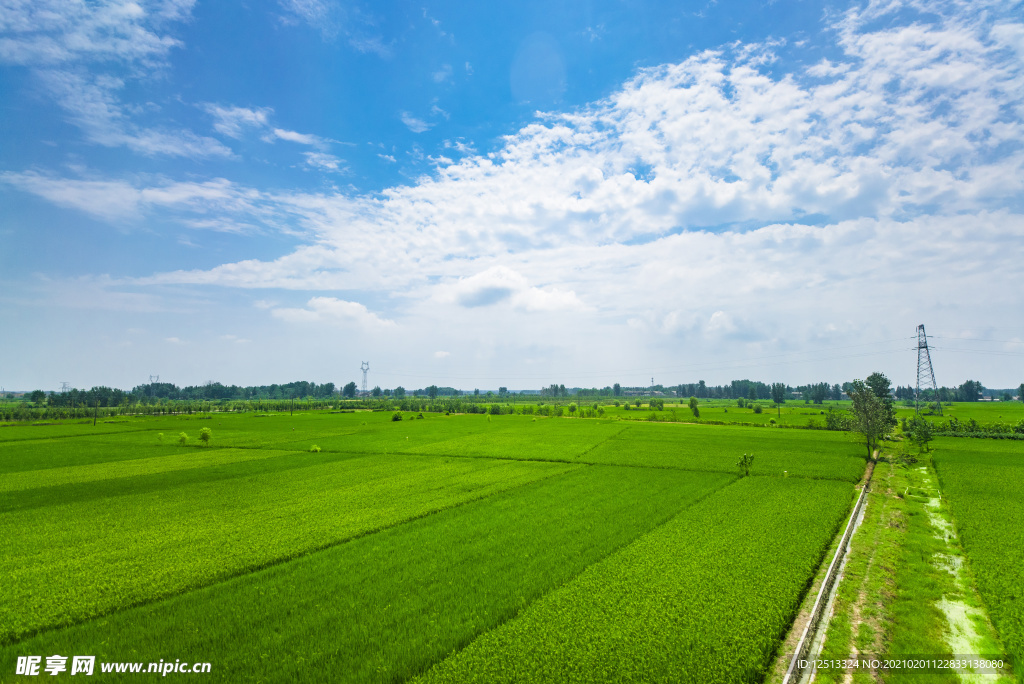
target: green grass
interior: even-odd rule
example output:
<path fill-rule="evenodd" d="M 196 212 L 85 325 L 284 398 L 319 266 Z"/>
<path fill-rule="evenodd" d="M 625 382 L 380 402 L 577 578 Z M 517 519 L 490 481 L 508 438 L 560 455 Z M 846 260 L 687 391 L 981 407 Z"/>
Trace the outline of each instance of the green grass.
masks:
<path fill-rule="evenodd" d="M 0 644 L 42 628 L 71 623 L 211 583 L 357 536 L 572 468 L 562 464 L 417 457 L 363 457 L 263 475 L 195 483 L 185 486 L 63 504 L 58 496 L 44 509 L 17 510 L 0 515 L 0 538 L 5 539 L 5 552 L 0 559 L 0 576 L 10 579 L 0 584 Z"/>
<path fill-rule="evenodd" d="M 579 578 L 544 597 L 515 619 L 475 640 L 471 645 L 435 666 L 419 682 L 701 682 L 756 681 L 763 677 L 828 544 L 849 510 L 851 486 L 842 482 L 749 477 L 726 487 L 582 574 Z"/>
<path fill-rule="evenodd" d="M 0 653 L 0 664 L 13 663 L 18 654 L 41 652 L 94 653 L 100 660 L 177 658 L 216 661 L 210 681 L 234 681 L 257 664 L 264 680 L 299 681 L 327 671 L 337 682 L 402 681 L 469 643 L 478 635 L 506 621 L 544 594 L 703 496 L 728 483 L 735 476 L 593 466 L 539 481 L 337 546 L 233 580 L 25 641 Z"/>

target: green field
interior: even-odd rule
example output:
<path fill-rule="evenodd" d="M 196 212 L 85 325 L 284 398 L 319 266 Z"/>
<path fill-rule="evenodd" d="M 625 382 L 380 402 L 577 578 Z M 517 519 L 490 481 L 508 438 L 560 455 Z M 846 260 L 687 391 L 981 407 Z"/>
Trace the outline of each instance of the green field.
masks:
<path fill-rule="evenodd" d="M 1024 664 L 1024 447 L 1018 442 L 941 438 L 936 440 L 934 462 L 943 491 L 947 498 L 959 534 L 977 580 L 978 588 L 1003 641 L 1018 663 Z M 1024 680 L 1024 666 L 1017 672 Z"/>
<path fill-rule="evenodd" d="M 101 662 L 201 661 L 213 664 L 205 678 L 220 681 L 294 681 L 328 673 L 331 681 L 467 680 L 592 681 L 751 681 L 764 675 L 830 542 L 846 517 L 864 464 L 860 445 L 842 433 L 529 416 L 407 414 L 397 423 L 388 412 L 220 414 L 0 428 L 0 577 L 0 679 L 10 679 L 19 655 L 91 654 Z M 744 453 L 756 454 L 750 477 L 740 477 L 735 461 Z M 213 431 L 208 447 L 197 439 L 203 426 Z"/>

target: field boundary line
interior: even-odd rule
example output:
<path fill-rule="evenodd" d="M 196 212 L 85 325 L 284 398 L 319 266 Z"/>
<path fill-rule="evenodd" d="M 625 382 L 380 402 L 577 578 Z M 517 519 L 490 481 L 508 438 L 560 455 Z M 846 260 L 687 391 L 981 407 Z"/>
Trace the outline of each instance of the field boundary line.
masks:
<path fill-rule="evenodd" d="M 821 625 L 828 599 L 837 577 L 840 566 L 848 551 L 850 540 L 860 512 L 866 500 L 866 496 L 870 488 L 870 478 L 873 473 L 873 468 L 863 487 L 851 514 L 840 542 L 833 557 L 814 604 L 808 622 L 803 631 L 783 680 L 783 684 L 794 684 L 800 681 L 806 668 L 800 665 L 806 658 Z"/>
<path fill-rule="evenodd" d="M 597 442 L 580 453 L 574 458 L 579 458 L 589 453 L 598 447 L 617 437 L 631 428 L 632 426 L 627 425 L 613 434 Z"/>

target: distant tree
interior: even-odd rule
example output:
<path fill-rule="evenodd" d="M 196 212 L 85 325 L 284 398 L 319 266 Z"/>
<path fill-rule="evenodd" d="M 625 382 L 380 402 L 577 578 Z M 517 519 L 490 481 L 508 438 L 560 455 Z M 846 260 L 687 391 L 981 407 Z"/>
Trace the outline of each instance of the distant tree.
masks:
<path fill-rule="evenodd" d="M 981 383 L 977 381 L 968 380 L 956 389 L 957 400 L 967 402 L 977 402 L 984 389 Z"/>
<path fill-rule="evenodd" d="M 621 396 L 621 387 L 619 383 L 615 383 L 613 386 L 613 396 Z M 1024 389 L 1024 384 L 1022 384 L 1022 389 Z M 1024 397 L 1021 398 L 1024 400 Z"/>
<path fill-rule="evenodd" d="M 697 391 L 696 393 L 699 398 L 706 398 L 708 395 L 707 387 L 704 380 L 700 380 L 698 383 Z"/>
<path fill-rule="evenodd" d="M 202 442 L 203 442 L 204 446 L 208 446 L 210 442 L 212 436 L 212 432 L 211 428 L 207 427 L 200 428 L 199 437 Z"/>
<path fill-rule="evenodd" d="M 841 400 L 842 396 L 842 389 L 839 384 L 833 384 L 830 393 L 830 398 L 835 401 Z"/>
<path fill-rule="evenodd" d="M 881 398 L 877 396 L 873 389 L 860 380 L 854 380 L 848 392 L 853 403 L 852 409 L 853 419 L 852 429 L 864 437 L 867 450 L 867 459 L 871 460 L 878 443 L 887 432 L 890 426 L 888 408 Z"/>
<path fill-rule="evenodd" d="M 43 405 L 45 402 L 47 397 L 46 393 L 42 390 L 38 389 L 30 393 L 30 401 L 34 403 L 39 406 Z"/>
<path fill-rule="evenodd" d="M 406 391 L 404 387 L 398 386 L 393 390 L 393 394 L 395 398 L 399 399 L 403 399 L 406 395 Z"/>
<path fill-rule="evenodd" d="M 750 472 L 750 468 L 754 460 L 754 453 L 747 454 L 745 452 L 739 460 L 736 465 L 742 469 L 745 476 L 749 476 Z"/>
<path fill-rule="evenodd" d="M 749 387 L 748 394 L 747 398 L 751 401 L 756 401 L 758 397 L 757 396 L 757 388 L 752 382 Z"/>
<path fill-rule="evenodd" d="M 432 400 L 436 399 L 438 395 L 438 388 L 436 385 L 432 385 L 427 388 L 428 397 Z"/>
<path fill-rule="evenodd" d="M 773 383 L 771 386 L 771 392 L 772 400 L 777 404 L 781 404 L 785 403 L 785 399 L 786 387 L 784 383 Z"/>
<path fill-rule="evenodd" d="M 344 386 L 342 394 L 346 398 L 354 398 L 356 391 L 357 386 L 355 382 L 351 381 Z"/>
<path fill-rule="evenodd" d="M 577 406 L 575 402 L 568 404 L 568 409 L 570 414 L 574 414 L 577 410 Z"/>
<path fill-rule="evenodd" d="M 498 393 L 500 397 L 504 397 L 508 394 L 508 390 L 507 387 L 499 387 Z"/>
<path fill-rule="evenodd" d="M 1024 402 L 1024 383 L 1023 383 L 1019 386 L 1018 391 L 1018 399 L 1022 402 Z"/>
<path fill-rule="evenodd" d="M 930 421 L 918 415 L 913 415 L 906 423 L 906 427 L 905 431 L 910 441 L 918 447 L 920 453 L 928 452 L 928 443 L 933 439 L 933 427 Z"/>
<path fill-rule="evenodd" d="M 700 417 L 700 413 L 698 405 L 698 400 L 695 396 L 691 396 L 689 400 L 689 407 L 695 419 Z"/>
<path fill-rule="evenodd" d="M 371 393 L 373 397 L 378 398 L 382 395 L 382 390 L 379 386 L 375 386 L 371 392 Z"/>
<path fill-rule="evenodd" d="M 480 390 L 478 389 L 474 389 L 474 396 L 479 396 L 480 394 Z"/>
<path fill-rule="evenodd" d="M 184 446 L 188 443 L 188 435 L 184 432 L 180 432 L 178 439 L 179 445 Z"/>

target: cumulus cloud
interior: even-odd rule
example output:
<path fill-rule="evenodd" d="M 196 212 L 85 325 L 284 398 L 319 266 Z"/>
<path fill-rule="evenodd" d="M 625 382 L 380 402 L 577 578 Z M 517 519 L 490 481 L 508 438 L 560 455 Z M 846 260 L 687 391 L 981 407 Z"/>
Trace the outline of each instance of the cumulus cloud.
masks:
<path fill-rule="evenodd" d="M 362 304 L 331 297 L 312 297 L 304 308 L 280 308 L 272 309 L 271 313 L 274 317 L 288 322 L 309 323 L 336 323 L 345 324 L 360 328 L 365 328 L 378 330 L 397 327 L 393 321 L 382 318 L 370 311 Z"/>
<path fill-rule="evenodd" d="M 439 288 L 438 297 L 440 301 L 454 302 L 464 307 L 471 308 L 487 306 L 507 301 L 512 307 L 526 311 L 553 311 L 567 309 L 581 309 L 586 308 L 574 292 L 561 290 L 553 287 L 543 288 L 530 286 L 526 278 L 521 273 L 504 266 L 496 266 L 466 278 L 461 278 L 451 284 Z"/>

